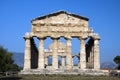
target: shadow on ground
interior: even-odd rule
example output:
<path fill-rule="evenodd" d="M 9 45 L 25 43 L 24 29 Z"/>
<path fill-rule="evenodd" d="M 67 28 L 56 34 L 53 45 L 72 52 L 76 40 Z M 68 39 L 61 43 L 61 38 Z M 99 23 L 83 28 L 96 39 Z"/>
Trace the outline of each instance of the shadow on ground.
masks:
<path fill-rule="evenodd" d="M 0 80 L 21 80 L 23 78 L 19 77 L 4 77 L 0 78 Z"/>

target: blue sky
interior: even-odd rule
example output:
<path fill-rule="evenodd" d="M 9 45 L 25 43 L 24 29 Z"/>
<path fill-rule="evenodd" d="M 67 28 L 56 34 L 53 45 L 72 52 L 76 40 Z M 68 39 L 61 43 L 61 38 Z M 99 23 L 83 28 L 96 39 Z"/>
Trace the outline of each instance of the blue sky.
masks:
<path fill-rule="evenodd" d="M 100 44 L 100 50 L 101 62 L 106 61 L 112 61 L 113 57 L 117 55 L 120 55 L 120 14 L 120 0 L 0 0 L 0 45 L 4 46 L 6 48 L 10 51 L 15 52 L 24 52 L 25 41 L 22 38 L 25 32 L 30 32 L 31 28 L 31 24 L 30 20 L 35 17 L 50 13 L 55 12 L 59 10 L 64 10 L 73 13 L 88 17 L 90 19 L 89 22 L 89 26 L 93 28 L 95 33 L 96 32 L 99 33 L 101 37 Z M 74 40 L 74 47 L 73 51 L 75 51 L 75 48 L 77 45 L 76 41 Z"/>

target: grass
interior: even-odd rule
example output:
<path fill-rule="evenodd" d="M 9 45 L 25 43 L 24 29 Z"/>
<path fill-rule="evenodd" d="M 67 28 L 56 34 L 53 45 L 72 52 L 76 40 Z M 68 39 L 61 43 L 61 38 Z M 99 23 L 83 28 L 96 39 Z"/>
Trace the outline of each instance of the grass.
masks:
<path fill-rule="evenodd" d="M 102 76 L 86 76 L 72 75 L 18 75 L 16 76 L 12 76 L 4 77 L 0 78 L 0 80 L 120 80 L 120 78 L 116 77 Z"/>

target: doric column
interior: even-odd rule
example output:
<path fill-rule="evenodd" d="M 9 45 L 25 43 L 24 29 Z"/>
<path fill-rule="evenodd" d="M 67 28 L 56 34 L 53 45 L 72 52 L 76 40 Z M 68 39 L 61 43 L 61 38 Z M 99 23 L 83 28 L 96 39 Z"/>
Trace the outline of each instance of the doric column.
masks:
<path fill-rule="evenodd" d="M 94 69 L 99 70 L 100 68 L 100 59 L 99 46 L 99 39 L 95 39 L 94 42 Z"/>
<path fill-rule="evenodd" d="M 62 67 L 66 66 L 65 65 L 65 61 L 63 60 L 65 60 L 65 56 L 62 56 Z"/>
<path fill-rule="evenodd" d="M 74 60 L 73 62 L 74 57 L 72 57 L 72 69 L 74 65 Z"/>
<path fill-rule="evenodd" d="M 53 43 L 54 45 L 53 48 L 54 46 L 53 50 L 54 48 L 53 52 L 52 61 L 52 65 L 53 69 L 58 69 L 58 38 L 52 38 L 54 42 Z"/>
<path fill-rule="evenodd" d="M 72 69 L 72 47 L 71 38 L 67 38 L 67 52 L 66 61 L 66 65 L 67 69 Z"/>
<path fill-rule="evenodd" d="M 80 68 L 80 58 L 78 58 L 78 68 Z"/>
<path fill-rule="evenodd" d="M 80 40 L 80 68 L 82 69 L 86 69 L 86 57 L 85 44 L 85 38 L 80 38 L 81 42 Z"/>
<path fill-rule="evenodd" d="M 90 58 L 90 65 L 93 70 L 94 66 L 94 46 L 91 47 Z"/>
<path fill-rule="evenodd" d="M 38 69 L 44 69 L 44 61 L 45 63 L 44 59 L 45 57 L 44 50 L 44 38 L 38 38 L 39 40 L 39 48 L 38 61 Z"/>
<path fill-rule="evenodd" d="M 24 61 L 24 65 L 23 69 L 26 70 L 32 69 L 31 68 L 31 50 L 30 37 L 24 37 L 26 43 L 25 46 Z"/>
<path fill-rule="evenodd" d="M 49 57 L 45 56 L 45 64 L 48 65 L 48 58 Z"/>

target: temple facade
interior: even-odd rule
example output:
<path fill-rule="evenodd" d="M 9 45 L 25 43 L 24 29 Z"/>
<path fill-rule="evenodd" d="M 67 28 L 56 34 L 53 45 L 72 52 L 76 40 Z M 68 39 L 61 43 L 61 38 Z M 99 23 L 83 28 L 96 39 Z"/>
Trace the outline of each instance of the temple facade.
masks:
<path fill-rule="evenodd" d="M 74 70 L 72 69 L 83 70 L 100 70 L 100 58 L 99 43 L 100 37 L 98 33 L 93 32 L 93 29 L 90 28 L 88 24 L 89 19 L 86 17 L 81 16 L 76 14 L 65 12 L 67 11 L 59 11 L 57 12 L 42 16 L 32 19 L 31 24 L 32 22 L 31 31 L 32 32 L 26 32 L 24 36 L 25 42 L 24 64 L 23 71 L 34 70 L 40 71 L 45 69 L 48 70 L 54 70 L 52 71 L 59 70 Z M 78 38 L 78 40 L 80 40 L 80 49 L 79 53 L 74 54 L 73 52 L 72 54 L 72 38 Z M 44 40 L 47 38 L 45 37 L 50 37 L 53 41 L 54 42 L 49 45 L 49 49 L 44 49 Z M 78 59 L 78 65 L 75 67 L 77 68 L 74 67 L 73 58 L 76 56 Z M 34 36 L 35 38 L 36 36 L 39 41 L 39 48 L 36 47 L 36 45 L 34 41 Z M 66 43 L 64 43 L 60 41 L 59 40 L 60 37 L 64 37 L 66 39 Z M 50 56 L 52 57 L 52 61 L 51 65 L 48 65 L 48 57 Z M 58 56 L 61 56 L 61 65 L 59 65 L 59 63 Z"/>

